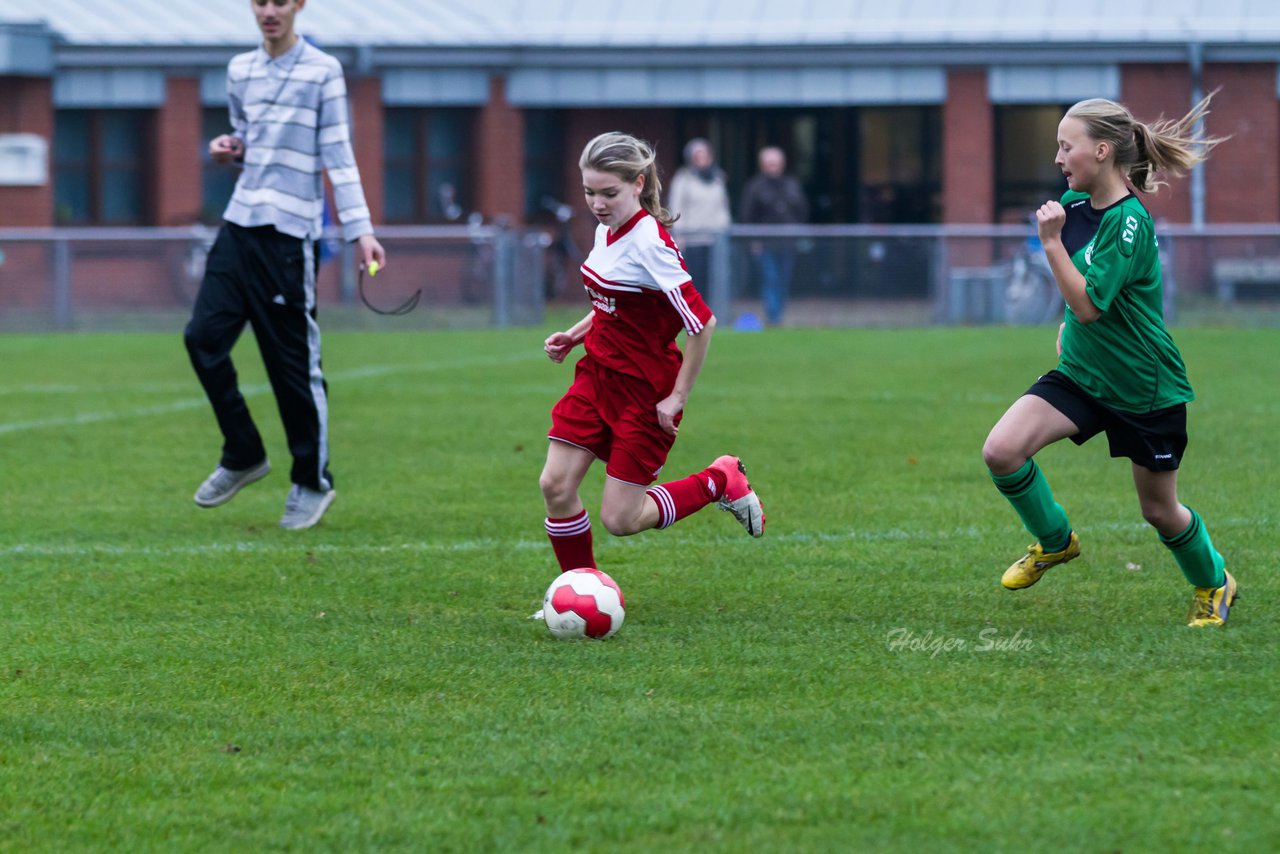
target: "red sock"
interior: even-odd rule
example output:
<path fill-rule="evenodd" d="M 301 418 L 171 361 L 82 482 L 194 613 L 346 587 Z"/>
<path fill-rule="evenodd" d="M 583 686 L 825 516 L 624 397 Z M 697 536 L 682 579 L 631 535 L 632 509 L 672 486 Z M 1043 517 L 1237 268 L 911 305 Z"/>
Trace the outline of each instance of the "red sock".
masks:
<path fill-rule="evenodd" d="M 596 567 L 593 554 L 591 524 L 586 508 L 578 514 L 568 518 L 558 519 L 546 518 L 545 527 L 562 572 L 577 568 Z"/>
<path fill-rule="evenodd" d="M 703 508 L 714 501 L 722 494 L 725 484 L 724 473 L 709 468 L 680 480 L 654 486 L 648 490 L 647 494 L 657 505 L 660 516 L 657 528 L 665 528 Z"/>

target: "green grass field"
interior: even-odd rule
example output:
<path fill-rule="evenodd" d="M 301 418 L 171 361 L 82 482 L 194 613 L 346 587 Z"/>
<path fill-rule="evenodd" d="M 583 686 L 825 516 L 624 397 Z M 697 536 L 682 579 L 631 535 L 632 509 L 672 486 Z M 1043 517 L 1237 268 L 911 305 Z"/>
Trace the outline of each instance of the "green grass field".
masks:
<path fill-rule="evenodd" d="M 663 531 L 614 540 L 597 524 L 597 557 L 627 593 L 627 625 L 607 642 L 557 642 L 527 618 L 555 573 L 537 485 L 550 407 L 571 377 L 540 354 L 545 328 L 504 332 L 340 333 L 325 338 L 337 500 L 321 527 L 300 534 L 276 528 L 289 480 L 284 438 L 250 337 L 237 350 L 241 376 L 277 470 L 221 509 L 198 510 L 190 495 L 217 459 L 220 439 L 177 335 L 0 336 L 0 850 L 132 850 L 1118 851 L 1275 850 L 1280 847 L 1280 631 L 1273 617 L 1277 593 L 1277 339 L 1273 330 L 1187 329 L 1177 335 L 1198 391 L 1180 494 L 1202 513 L 1243 595 L 1225 630 L 1188 630 L 1189 587 L 1138 511 L 1126 462 L 1108 459 L 1104 440 L 1051 447 L 1038 458 L 1084 541 L 1084 556 L 1024 593 L 1002 591 L 998 576 L 1030 540 L 986 476 L 979 451 L 991 423 L 1053 360 L 1053 329 L 719 332 L 665 473 L 678 478 L 725 452 L 741 454 L 768 509 L 768 534 L 756 542 L 714 508 Z M 596 516 L 603 472 L 593 470 L 583 497 Z"/>

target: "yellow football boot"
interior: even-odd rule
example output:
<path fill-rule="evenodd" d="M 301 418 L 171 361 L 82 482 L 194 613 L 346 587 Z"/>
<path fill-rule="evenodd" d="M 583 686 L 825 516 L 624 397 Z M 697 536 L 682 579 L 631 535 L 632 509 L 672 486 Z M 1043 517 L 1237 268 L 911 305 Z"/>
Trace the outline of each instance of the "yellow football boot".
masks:
<path fill-rule="evenodd" d="M 1230 609 L 1238 594 L 1237 582 L 1229 572 L 1225 572 L 1225 583 L 1219 587 L 1195 587 L 1192 604 L 1188 617 L 1188 625 L 1192 627 L 1213 626 L 1224 626 Z"/>
<path fill-rule="evenodd" d="M 1057 552 L 1045 552 L 1038 542 L 1028 547 L 1027 553 L 1007 569 L 1002 577 L 1001 582 L 1006 589 L 1015 590 L 1027 588 L 1038 582 L 1045 572 L 1052 567 L 1065 563 L 1078 557 L 1081 553 L 1080 539 L 1073 530 L 1066 548 Z"/>

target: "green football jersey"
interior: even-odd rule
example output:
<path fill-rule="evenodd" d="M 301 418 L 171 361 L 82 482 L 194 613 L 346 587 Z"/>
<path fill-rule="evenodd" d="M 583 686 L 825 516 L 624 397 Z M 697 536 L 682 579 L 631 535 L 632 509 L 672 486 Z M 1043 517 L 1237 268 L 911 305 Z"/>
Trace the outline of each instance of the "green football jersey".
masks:
<path fill-rule="evenodd" d="M 1103 210 L 1094 210 L 1086 193 L 1067 191 L 1060 200 L 1067 214 L 1062 239 L 1075 267 L 1085 277 L 1087 294 L 1102 316 L 1091 324 L 1081 323 L 1069 306 L 1066 310 L 1059 370 L 1098 400 L 1117 411 L 1144 413 L 1188 402 L 1194 397 L 1181 355 L 1164 324 L 1162 282 L 1157 241 L 1149 213 L 1132 193 Z"/>

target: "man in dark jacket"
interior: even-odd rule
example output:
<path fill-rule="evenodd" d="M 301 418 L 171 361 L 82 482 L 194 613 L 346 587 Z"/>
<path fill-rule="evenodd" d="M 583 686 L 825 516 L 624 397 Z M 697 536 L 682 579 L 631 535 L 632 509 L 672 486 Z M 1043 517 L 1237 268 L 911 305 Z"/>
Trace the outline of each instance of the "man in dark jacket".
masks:
<path fill-rule="evenodd" d="M 748 181 L 744 190 L 739 219 L 743 223 L 766 224 L 794 224 L 808 222 L 809 205 L 799 181 L 793 176 L 785 174 L 786 157 L 780 148 L 770 146 L 762 149 L 758 154 L 759 172 Z M 794 240 L 776 238 L 752 243 L 752 252 L 759 270 L 766 321 L 771 325 L 780 324 L 795 263 L 796 252 Z"/>

